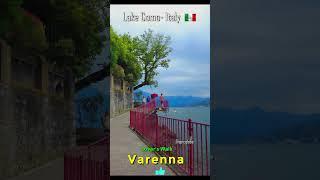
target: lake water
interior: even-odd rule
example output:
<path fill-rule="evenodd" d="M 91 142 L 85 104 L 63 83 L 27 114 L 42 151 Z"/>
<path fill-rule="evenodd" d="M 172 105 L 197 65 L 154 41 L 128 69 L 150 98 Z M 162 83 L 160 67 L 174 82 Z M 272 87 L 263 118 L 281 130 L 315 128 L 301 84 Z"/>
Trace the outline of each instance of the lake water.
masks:
<path fill-rule="evenodd" d="M 165 113 L 161 112 L 157 113 L 162 116 L 166 116 L 174 118 L 187 120 L 188 118 L 192 119 L 192 121 L 199 122 L 203 123 L 210 124 L 210 107 L 204 107 L 201 106 L 197 107 L 170 107 L 168 112 Z"/>
<path fill-rule="evenodd" d="M 192 147 L 194 162 L 194 170 L 195 168 L 194 175 L 201 175 L 206 173 L 207 168 L 210 169 L 210 164 L 207 159 L 210 155 L 210 151 L 209 147 L 210 141 L 210 128 L 206 126 L 202 126 L 194 124 L 193 127 L 192 140 L 193 144 L 192 146 L 186 145 L 180 145 L 176 148 L 184 150 L 186 157 L 189 157 L 188 153 L 190 147 Z M 163 116 L 180 119 L 186 120 L 190 118 L 194 122 L 199 122 L 207 124 L 210 124 L 210 107 L 170 107 L 168 112 L 164 113 L 165 112 L 159 112 L 158 115 Z M 181 125 L 179 129 L 181 128 L 186 130 L 180 131 L 182 130 L 178 131 L 174 128 L 169 127 L 172 131 L 176 133 L 178 140 L 186 140 L 187 134 L 180 132 L 188 132 L 187 126 L 183 126 Z"/>

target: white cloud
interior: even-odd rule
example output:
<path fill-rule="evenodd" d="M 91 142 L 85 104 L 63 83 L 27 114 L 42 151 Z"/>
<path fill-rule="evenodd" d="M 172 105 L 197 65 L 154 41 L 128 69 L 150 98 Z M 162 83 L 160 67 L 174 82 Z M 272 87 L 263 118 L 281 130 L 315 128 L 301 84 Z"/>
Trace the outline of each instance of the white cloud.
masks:
<path fill-rule="evenodd" d="M 150 92 L 162 92 L 167 95 L 194 96 L 203 96 L 208 97 L 210 94 L 210 14 L 210 5 L 111 5 L 110 11 L 111 17 L 110 22 L 113 28 L 120 34 L 127 33 L 134 36 L 140 35 L 149 28 L 153 30 L 157 33 L 165 34 L 170 36 L 172 40 L 171 46 L 174 50 L 169 57 L 171 61 L 168 69 L 159 69 L 159 75 L 156 79 L 158 80 L 159 86 L 157 89 L 148 87 L 144 87 L 143 90 Z M 180 23 L 164 22 L 151 22 L 147 23 L 143 22 L 127 22 L 123 21 L 124 13 L 130 13 L 139 14 L 143 12 L 154 15 L 162 15 L 166 12 L 173 13 L 177 12 L 181 17 Z M 184 22 L 184 14 L 186 13 L 193 14 L 194 12 L 197 16 L 197 22 Z"/>

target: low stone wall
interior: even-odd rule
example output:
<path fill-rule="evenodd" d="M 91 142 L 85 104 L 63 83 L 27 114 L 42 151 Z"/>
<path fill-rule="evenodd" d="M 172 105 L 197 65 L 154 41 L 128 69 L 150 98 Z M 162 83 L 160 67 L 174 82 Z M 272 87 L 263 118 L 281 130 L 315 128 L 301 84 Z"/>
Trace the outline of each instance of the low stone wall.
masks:
<path fill-rule="evenodd" d="M 4 41 L 0 39 L 0 128 L 0 179 L 5 179 L 6 177 L 18 175 L 29 169 L 39 166 L 58 156 L 62 156 L 65 150 L 75 145 L 75 125 L 73 103 L 73 83 L 71 71 L 61 75 L 62 78 L 59 83 L 54 83 L 54 86 L 50 86 L 50 83 L 59 82 L 55 79 L 49 82 L 49 71 L 48 62 L 44 59 L 26 55 L 14 56 L 11 48 Z M 54 87 L 54 91 L 49 91 L 49 87 Z M 26 84 L 25 78 L 29 80 Z"/>
<path fill-rule="evenodd" d="M 110 91 L 110 116 L 113 117 L 114 117 L 123 113 L 130 110 L 133 106 L 133 96 L 132 92 L 130 88 L 125 81 L 115 80 L 111 75 L 110 82 L 111 86 Z"/>
<path fill-rule="evenodd" d="M 0 157 L 1 161 L 0 166 L 0 179 L 3 177 L 13 176 L 27 170 L 45 163 L 49 160 L 63 154 L 64 150 L 74 145 L 75 143 L 75 131 L 74 120 L 72 112 L 72 103 L 56 97 L 52 97 L 44 95 L 39 92 L 29 90 L 19 87 L 10 87 L 0 83 L 0 139 Z"/>

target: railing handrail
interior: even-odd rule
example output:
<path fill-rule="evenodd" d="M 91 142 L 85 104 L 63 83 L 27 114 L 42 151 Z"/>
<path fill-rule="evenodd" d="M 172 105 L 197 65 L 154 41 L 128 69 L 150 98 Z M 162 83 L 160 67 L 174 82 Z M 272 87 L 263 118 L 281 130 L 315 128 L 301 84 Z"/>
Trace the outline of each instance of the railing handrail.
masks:
<path fill-rule="evenodd" d="M 189 122 L 189 120 L 181 119 L 174 118 L 163 116 L 159 116 L 158 114 L 158 117 L 163 118 L 167 118 L 178 121 L 183 122 Z M 193 124 L 197 124 L 206 126 L 210 126 L 210 125 L 205 123 L 197 122 L 191 119 L 192 120 L 191 123 Z"/>
<path fill-rule="evenodd" d="M 132 109 L 132 110 L 137 111 L 139 110 L 137 109 L 142 109 L 148 107 L 148 105 L 156 101 L 158 97 L 155 98 L 150 100 L 150 102 L 148 102 L 145 104 L 143 104 Z M 175 120 L 177 121 L 184 122 L 188 122 L 188 119 L 180 119 L 169 117 L 159 116 L 158 114 L 158 117 L 166 118 L 170 118 Z M 210 125 L 206 123 L 202 123 L 197 121 L 192 120 L 192 122 L 190 123 L 197 124 L 206 126 L 210 126 Z M 167 100 L 164 101 L 168 102 Z"/>
<path fill-rule="evenodd" d="M 159 102 L 160 101 L 159 97 L 157 97 L 150 100 L 150 101 L 144 104 L 142 104 L 130 110 L 135 110 L 144 108 L 150 106 L 148 105 L 152 105 L 154 102 L 157 107 L 157 100 Z M 164 99 L 164 101 L 168 106 L 168 100 Z"/>
<path fill-rule="evenodd" d="M 156 98 L 152 99 L 148 102 L 144 104 L 142 104 L 132 109 L 136 109 L 143 108 L 144 106 L 148 106 L 146 105 L 153 103 L 151 102 L 156 101 Z"/>
<path fill-rule="evenodd" d="M 83 152 L 83 151 L 93 147 L 99 144 L 100 143 L 108 140 L 108 139 L 107 135 L 106 137 L 104 137 L 101 139 L 88 145 L 79 146 L 73 147 L 65 151 L 65 153 L 70 153 L 70 152 L 74 153 L 79 152 Z"/>
<path fill-rule="evenodd" d="M 89 148 L 93 146 L 97 145 L 102 142 L 107 141 L 107 137 L 108 138 L 106 135 L 105 137 L 99 140 L 88 145 L 87 144 L 87 148 Z"/>
<path fill-rule="evenodd" d="M 108 143 L 109 137 L 107 133 L 106 136 L 99 140 L 87 146 L 75 147 L 71 150 L 64 153 L 64 179 L 67 180 L 91 179 L 101 180 L 105 180 L 109 175 L 109 168 L 110 170 L 109 161 L 109 150 L 108 146 L 109 142 Z"/>
<path fill-rule="evenodd" d="M 141 136 L 143 137 L 150 146 L 172 146 L 173 150 L 172 152 L 162 152 L 165 156 L 174 155 L 172 153 L 176 156 L 183 156 L 186 160 L 186 164 L 174 167 L 183 173 L 191 175 L 209 175 L 209 154 L 208 146 L 210 124 L 203 122 L 196 122 L 189 119 L 181 119 L 164 116 L 160 116 L 156 113 L 150 114 L 151 111 L 158 108 L 159 103 L 153 103 L 158 99 L 154 99 L 148 104 L 144 104 L 135 108 L 130 111 L 130 128 L 137 132 Z M 182 142 L 186 138 L 192 138 L 192 143 L 182 146 L 182 144 L 177 144 L 176 140 L 181 138 Z M 168 107 L 163 102 L 162 106 Z"/>

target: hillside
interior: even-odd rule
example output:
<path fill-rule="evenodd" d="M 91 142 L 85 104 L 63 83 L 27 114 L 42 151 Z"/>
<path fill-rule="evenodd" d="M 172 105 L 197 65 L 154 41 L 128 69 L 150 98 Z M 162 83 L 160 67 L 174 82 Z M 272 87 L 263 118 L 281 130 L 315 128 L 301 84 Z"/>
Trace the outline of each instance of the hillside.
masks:
<path fill-rule="evenodd" d="M 292 114 L 284 112 L 266 112 L 259 108 L 255 108 L 244 110 L 223 109 L 219 108 L 212 115 L 214 127 L 212 136 L 213 134 L 214 143 L 222 144 L 229 143 L 237 143 L 260 142 L 281 142 L 290 140 L 291 141 L 309 142 L 319 138 L 320 141 L 320 114 L 306 115 Z"/>

